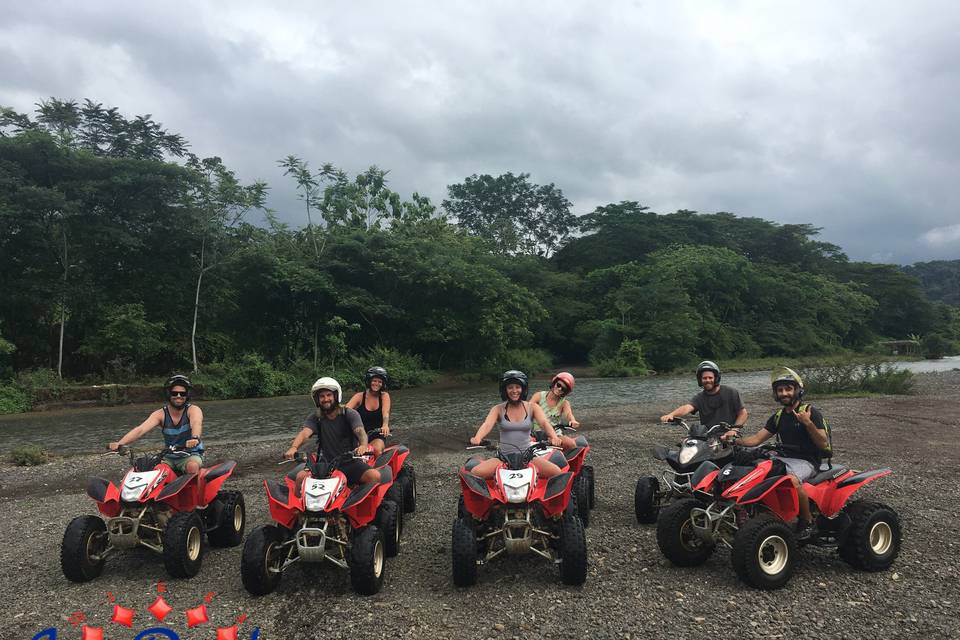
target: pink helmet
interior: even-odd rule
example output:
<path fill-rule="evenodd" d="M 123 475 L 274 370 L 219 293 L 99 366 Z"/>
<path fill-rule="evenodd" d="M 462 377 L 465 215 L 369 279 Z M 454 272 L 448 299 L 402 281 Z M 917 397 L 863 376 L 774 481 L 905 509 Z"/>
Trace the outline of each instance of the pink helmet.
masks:
<path fill-rule="evenodd" d="M 558 381 L 567 387 L 567 394 L 572 393 L 575 385 L 575 379 L 573 375 L 568 372 L 559 372 L 551 380 L 551 387 Z"/>

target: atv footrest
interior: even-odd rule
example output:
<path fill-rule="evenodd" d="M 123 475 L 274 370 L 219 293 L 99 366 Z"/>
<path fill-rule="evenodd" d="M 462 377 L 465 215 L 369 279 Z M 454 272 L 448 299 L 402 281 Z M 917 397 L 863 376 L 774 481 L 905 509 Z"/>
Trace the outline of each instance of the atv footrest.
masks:
<path fill-rule="evenodd" d="M 127 549 L 137 547 L 139 543 L 139 537 L 138 532 L 140 520 L 124 516 L 116 516 L 118 517 L 109 518 L 106 523 L 110 544 L 117 548 L 123 548 Z"/>
<path fill-rule="evenodd" d="M 304 527 L 299 530 L 296 535 L 296 542 L 300 559 L 305 562 L 322 562 L 326 557 L 326 547 L 327 537 L 324 529 L 311 527 Z"/>

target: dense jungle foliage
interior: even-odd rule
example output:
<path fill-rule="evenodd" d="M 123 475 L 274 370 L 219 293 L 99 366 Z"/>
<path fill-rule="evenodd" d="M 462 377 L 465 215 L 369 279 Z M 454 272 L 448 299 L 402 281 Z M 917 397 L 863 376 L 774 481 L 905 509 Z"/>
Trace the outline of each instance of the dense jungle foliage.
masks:
<path fill-rule="evenodd" d="M 290 182 L 243 184 L 220 159 L 193 156 L 186 140 L 146 116 L 130 118 L 96 103 L 50 100 L 39 104 L 35 114 L 0 113 L 0 380 L 41 368 L 75 379 L 136 380 L 178 371 L 212 372 L 253 362 L 279 372 L 354 371 L 365 358 L 391 360 L 415 372 L 418 368 L 482 372 L 510 366 L 547 367 L 553 362 L 592 362 L 606 376 L 674 369 L 701 358 L 792 356 L 869 350 L 881 339 L 921 339 L 949 353 L 960 338 L 956 263 L 931 263 L 910 268 L 849 261 L 839 247 L 818 240 L 815 226 L 682 210 L 662 216 L 633 201 L 610 203 L 578 217 L 558 186 L 533 184 L 528 174 L 474 175 L 448 187 L 448 198 L 437 204 L 416 193 L 406 200 L 390 188 L 386 171 L 375 166 L 356 176 L 292 156 L 278 160 Z M 282 214 L 264 209 L 268 189 L 297 191 L 303 209 Z"/>

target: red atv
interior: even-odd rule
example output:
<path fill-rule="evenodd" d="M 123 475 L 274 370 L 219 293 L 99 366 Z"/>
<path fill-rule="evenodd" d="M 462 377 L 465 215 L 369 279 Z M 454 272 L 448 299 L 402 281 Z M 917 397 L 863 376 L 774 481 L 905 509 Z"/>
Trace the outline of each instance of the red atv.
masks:
<path fill-rule="evenodd" d="M 594 467 L 585 463 L 585 458 L 590 449 L 590 445 L 585 437 L 577 434 L 574 439 L 577 446 L 572 449 L 563 452 L 570 470 L 575 475 L 572 492 L 575 498 L 578 514 L 585 528 L 589 526 L 590 520 L 590 511 L 595 505 Z M 576 434 L 577 430 L 570 426 L 554 425 L 553 427 L 558 437 L 564 435 L 564 430 Z"/>
<path fill-rule="evenodd" d="M 97 502 L 97 508 L 103 517 L 89 515 L 73 518 L 65 531 L 61 551 L 61 566 L 65 577 L 75 582 L 89 581 L 100 575 L 107 557 L 117 550 L 142 546 L 161 554 L 168 573 L 175 578 L 193 577 L 200 571 L 204 549 L 204 533 L 211 545 L 219 547 L 236 546 L 242 541 L 245 523 L 244 496 L 238 491 L 221 490 L 221 486 L 236 468 L 236 461 L 226 461 L 192 474 L 177 475 L 162 459 L 164 455 L 175 454 L 190 455 L 181 448 L 172 447 L 138 457 L 127 447 L 119 447 L 118 455 L 129 453 L 131 466 L 119 486 L 99 477 L 89 478 L 86 493 Z"/>
<path fill-rule="evenodd" d="M 412 513 L 416 511 L 417 492 L 416 487 L 416 476 L 413 466 L 406 461 L 411 451 L 403 444 L 388 446 L 374 461 L 370 454 L 367 458 L 368 462 L 376 468 L 389 464 L 400 490 L 392 494 L 400 506 L 402 513 Z"/>
<path fill-rule="evenodd" d="M 485 441 L 483 447 L 495 452 L 501 464 L 493 478 L 484 480 L 468 472 L 481 461 L 475 457 L 470 460 L 459 471 L 464 512 L 454 521 L 452 533 L 452 556 L 453 578 L 456 586 L 471 586 L 477 581 L 477 567 L 503 554 L 523 554 L 531 552 L 559 565 L 561 578 L 565 584 L 580 585 L 586 581 L 587 555 L 585 534 L 577 509 L 571 498 L 574 476 L 563 454 L 542 442 L 534 443 L 524 451 L 504 453 L 497 443 Z M 534 456 L 546 451 L 552 461 L 563 469 L 563 473 L 548 479 L 538 477 L 537 469 L 530 464 Z"/>
<path fill-rule="evenodd" d="M 732 565 L 741 579 L 755 588 L 774 589 L 783 586 L 793 574 L 798 545 L 793 524 L 799 515 L 798 496 L 782 462 L 769 455 L 777 446 L 737 451 L 733 460 L 721 469 L 709 461 L 702 463 L 691 479 L 693 490 L 711 498 L 706 502 L 692 498 L 678 500 L 662 511 L 658 521 L 657 540 L 663 554 L 677 566 L 695 566 L 705 562 L 719 542 L 731 548 Z M 803 485 L 815 517 L 816 533 L 809 539 L 799 543 L 837 549 L 841 558 L 856 568 L 871 571 L 885 570 L 892 565 L 900 550 L 901 530 L 898 515 L 892 508 L 878 502 L 847 499 L 864 485 L 891 473 L 890 469 L 858 472 L 839 466 L 831 466 L 807 480 Z"/>
<path fill-rule="evenodd" d="M 353 588 L 358 594 L 371 595 L 380 591 L 384 577 L 385 557 L 397 555 L 402 525 L 402 489 L 396 485 L 390 463 L 378 467 L 380 482 L 350 486 L 339 466 L 357 457 L 348 452 L 329 461 L 299 454 L 296 459 L 300 464 L 281 480 L 266 480 L 265 484 L 271 517 L 277 523 L 258 527 L 248 535 L 242 552 L 241 571 L 244 586 L 252 595 L 264 595 L 276 589 L 286 568 L 299 561 L 314 563 L 326 561 L 349 571 Z M 304 467 L 311 471 L 297 491 L 296 476 Z M 396 456 L 397 452 L 384 452 L 382 456 Z"/>

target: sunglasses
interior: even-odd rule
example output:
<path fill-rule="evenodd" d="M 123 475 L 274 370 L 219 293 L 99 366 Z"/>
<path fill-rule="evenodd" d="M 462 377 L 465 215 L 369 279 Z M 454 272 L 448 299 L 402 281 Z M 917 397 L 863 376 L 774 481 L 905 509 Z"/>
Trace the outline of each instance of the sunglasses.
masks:
<path fill-rule="evenodd" d="M 556 388 L 560 389 L 563 393 L 567 393 L 567 389 L 565 385 L 564 385 L 559 381 L 553 384 L 554 388 Z"/>
<path fill-rule="evenodd" d="M 189 392 L 183 391 L 170 391 L 169 394 L 170 397 L 187 397 L 188 393 Z"/>

